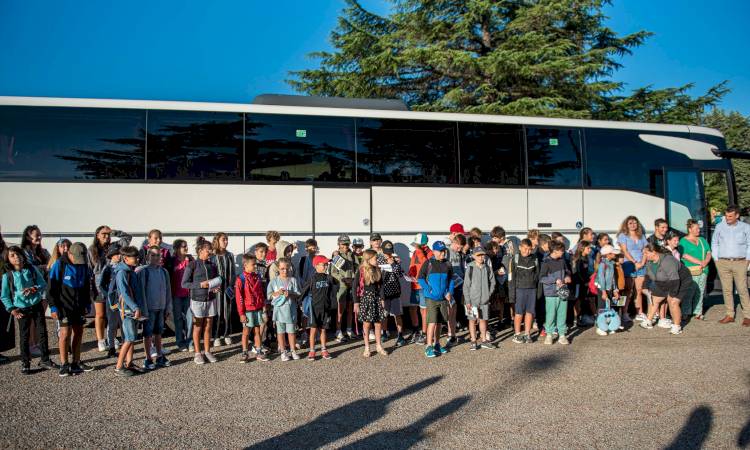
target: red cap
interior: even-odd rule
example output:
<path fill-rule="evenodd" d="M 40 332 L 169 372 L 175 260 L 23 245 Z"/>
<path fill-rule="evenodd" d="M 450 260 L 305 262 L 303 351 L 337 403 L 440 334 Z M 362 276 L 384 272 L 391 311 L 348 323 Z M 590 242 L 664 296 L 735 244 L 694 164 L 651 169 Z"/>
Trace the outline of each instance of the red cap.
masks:
<path fill-rule="evenodd" d="M 321 255 L 318 255 L 313 258 L 313 265 L 316 266 L 319 264 L 326 264 L 330 261 L 326 257 Z"/>
<path fill-rule="evenodd" d="M 466 234 L 463 225 L 459 223 L 454 223 L 454 224 L 450 226 L 450 233 L 455 233 Z"/>

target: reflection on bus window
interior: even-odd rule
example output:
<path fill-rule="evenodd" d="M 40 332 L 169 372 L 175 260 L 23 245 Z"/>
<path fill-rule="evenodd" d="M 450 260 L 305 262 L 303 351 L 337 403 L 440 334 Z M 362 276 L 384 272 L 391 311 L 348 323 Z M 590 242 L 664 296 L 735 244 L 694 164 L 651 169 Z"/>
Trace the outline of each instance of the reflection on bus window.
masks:
<path fill-rule="evenodd" d="M 523 186 L 525 182 L 523 170 L 523 131 L 521 126 L 513 125 L 466 123 L 459 123 L 459 139 L 462 174 L 461 184 L 482 184 L 508 186 Z"/>
<path fill-rule="evenodd" d="M 570 187 L 582 188 L 582 158 L 580 132 L 576 129 L 554 128 L 527 128 L 528 182 L 530 186 L 540 186 Z"/>

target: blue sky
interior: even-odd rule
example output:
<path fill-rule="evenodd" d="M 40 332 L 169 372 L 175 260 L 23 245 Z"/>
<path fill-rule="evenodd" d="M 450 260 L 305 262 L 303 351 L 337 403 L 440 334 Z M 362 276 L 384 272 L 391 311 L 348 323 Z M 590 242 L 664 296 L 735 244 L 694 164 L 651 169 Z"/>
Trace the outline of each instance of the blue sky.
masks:
<path fill-rule="evenodd" d="M 220 0 L 214 1 L 178 0 L 110 2 L 87 0 L 68 2 L 29 0 L 0 0 L 0 95 L 12 95 L 246 102 L 261 93 L 293 93 L 284 81 L 290 71 L 314 66 L 314 62 L 306 56 L 309 52 L 329 48 L 328 36 L 344 3 L 340 0 L 314 0 L 264 1 Z M 750 34 L 746 21 L 750 14 L 750 3 L 743 0 L 639 0 L 615 0 L 615 4 L 605 10 L 611 18 L 608 25 L 621 34 L 643 29 L 657 33 L 644 46 L 622 61 L 625 66 L 614 78 L 636 88 L 650 83 L 658 88 L 696 82 L 696 94 L 723 80 L 729 80 L 732 91 L 722 104 L 723 108 L 750 115 L 750 63 L 746 55 Z M 363 4 L 380 12 L 387 11 L 388 3 L 380 0 L 363 0 Z"/>

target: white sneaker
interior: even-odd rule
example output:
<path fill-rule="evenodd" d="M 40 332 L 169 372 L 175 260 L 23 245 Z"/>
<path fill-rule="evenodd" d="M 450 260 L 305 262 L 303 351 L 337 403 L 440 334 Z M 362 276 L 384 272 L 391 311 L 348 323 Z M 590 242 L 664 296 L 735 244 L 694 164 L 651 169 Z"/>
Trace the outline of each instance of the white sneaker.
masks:
<path fill-rule="evenodd" d="M 161 354 L 164 355 L 168 355 L 172 352 L 166 348 L 163 345 Z"/>
<path fill-rule="evenodd" d="M 217 358 L 210 352 L 204 352 L 203 356 L 204 356 L 206 360 L 210 363 L 215 363 L 217 362 Z"/>
<path fill-rule="evenodd" d="M 203 354 L 199 353 L 196 353 L 194 357 L 194 363 L 198 365 L 202 365 L 206 363 L 205 358 L 204 360 Z"/>
<path fill-rule="evenodd" d="M 356 336 L 355 335 L 353 331 L 354 330 L 348 329 L 346 331 L 347 336 L 351 339 L 352 339 Z"/>
<path fill-rule="evenodd" d="M 568 345 L 569 343 L 569 342 L 566 336 L 562 335 L 563 336 L 560 336 L 558 340 L 558 344 L 564 345 Z"/>
<path fill-rule="evenodd" d="M 339 343 L 343 342 L 344 338 L 344 337 L 343 333 L 339 330 L 336 335 L 336 339 Z"/>
<path fill-rule="evenodd" d="M 114 346 L 116 351 L 120 349 L 121 343 L 119 339 L 115 338 L 115 342 Z"/>
<path fill-rule="evenodd" d="M 228 336 L 224 338 L 224 344 L 228 346 L 228 345 L 232 345 L 232 338 Z"/>
<path fill-rule="evenodd" d="M 159 355 L 154 345 L 153 344 L 150 348 L 150 352 L 149 353 L 151 358 L 157 358 Z"/>
<path fill-rule="evenodd" d="M 635 321 L 645 321 L 647 320 L 647 316 L 645 314 L 641 313 L 639 313 L 636 317 Z"/>
<path fill-rule="evenodd" d="M 545 336 L 544 344 L 547 345 L 552 345 L 553 343 L 553 338 L 552 334 L 547 334 L 546 338 Z"/>
<path fill-rule="evenodd" d="M 300 358 L 299 354 L 295 351 L 291 351 L 290 353 L 293 360 L 299 360 Z"/>
<path fill-rule="evenodd" d="M 375 335 L 373 331 L 370 331 L 369 338 L 370 342 L 374 342 L 375 340 Z"/>
<path fill-rule="evenodd" d="M 290 360 L 290 356 L 288 355 L 286 351 L 285 351 L 281 353 L 281 358 L 280 358 L 282 362 L 287 362 Z"/>
<path fill-rule="evenodd" d="M 673 322 L 671 318 L 664 318 L 663 320 L 667 323 L 671 325 L 673 324 Z"/>
<path fill-rule="evenodd" d="M 109 347 L 107 346 L 105 338 L 100 340 L 98 340 L 98 351 L 100 352 L 104 352 L 108 351 Z"/>
<path fill-rule="evenodd" d="M 218 338 L 213 341 L 213 347 L 221 347 L 222 345 L 222 340 L 219 338 Z"/>
<path fill-rule="evenodd" d="M 532 330 L 538 330 L 538 326 L 536 321 L 533 321 L 532 328 Z"/>
<path fill-rule="evenodd" d="M 639 324 L 642 328 L 646 329 L 650 329 L 649 330 L 654 328 L 652 322 L 647 319 L 645 320 L 644 320 Z"/>
<path fill-rule="evenodd" d="M 597 327 L 596 330 L 596 334 L 600 336 L 607 336 L 607 331 L 605 331 Z"/>
<path fill-rule="evenodd" d="M 672 324 L 670 323 L 672 322 L 667 319 L 660 319 L 657 323 L 657 327 L 661 328 L 668 329 L 670 328 Z"/>
<path fill-rule="evenodd" d="M 673 335 L 678 335 L 682 333 L 682 327 L 678 325 L 671 325 L 670 333 Z"/>

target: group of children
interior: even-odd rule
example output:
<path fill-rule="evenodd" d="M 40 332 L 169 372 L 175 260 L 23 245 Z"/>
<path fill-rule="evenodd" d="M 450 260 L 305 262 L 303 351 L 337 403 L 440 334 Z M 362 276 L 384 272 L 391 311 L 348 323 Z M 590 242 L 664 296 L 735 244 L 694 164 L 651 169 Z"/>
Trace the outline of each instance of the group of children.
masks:
<path fill-rule="evenodd" d="M 451 226 L 447 237 L 429 244 L 426 233 L 414 236 L 409 264 L 403 267 L 393 245 L 374 232 L 370 237 L 370 248 L 366 250 L 363 240 L 341 235 L 330 258 L 320 254 L 315 239 L 308 239 L 297 266 L 291 261 L 296 247 L 273 231 L 237 260 L 227 249 L 229 236 L 219 232 L 211 242 L 199 237 L 192 257 L 186 241 L 178 238 L 170 248 L 163 243 L 161 231 L 153 229 L 142 247 L 130 246 L 131 236 L 103 225 L 97 229 L 91 247 L 61 239 L 46 262 L 41 251 L 41 230 L 31 228 L 28 241 L 38 241 L 38 247 L 6 247 L 0 237 L 3 256 L 2 303 L 20 328 L 22 372 L 31 373 L 32 340 L 38 345 L 39 366 L 46 369 L 58 368 L 61 377 L 93 369 L 81 361 L 81 344 L 86 315 L 93 310 L 98 349 L 117 357 L 116 374 L 127 376 L 171 365 L 162 340 L 166 320 L 172 315 L 177 351 L 193 350 L 195 364 L 216 363 L 212 349 L 232 343 L 231 335 L 238 325 L 242 328 L 240 362 L 269 361 L 274 342 L 281 361 L 301 359 L 298 350 L 307 347 L 307 360 L 332 358 L 328 345 L 332 336 L 338 343 L 363 336 L 365 357 L 371 357 L 371 340 L 377 354 L 388 355 L 382 343 L 389 335 L 389 317 L 394 317 L 396 349 L 410 342 L 425 345 L 424 354 L 430 358 L 442 355 L 458 343 L 457 329 L 465 325 L 469 332 L 469 350 L 495 349 L 488 321 L 497 316 L 499 328 L 511 321 L 514 343 L 531 343 L 537 336 L 547 343 L 569 344 L 568 327 L 593 325 L 598 315 L 597 334 L 606 335 L 621 329 L 628 320 L 629 299 L 636 300 L 637 317 L 650 325 L 655 316 L 667 320 L 667 303 L 673 320 L 680 315 L 672 300 L 687 295 L 688 282 L 684 277 L 681 291 L 678 259 L 676 264 L 666 239 L 646 241 L 639 221 L 629 216 L 618 235 L 619 251 L 606 234 L 582 228 L 578 242 L 568 251 L 561 233 L 543 234 L 533 229 L 521 241 L 509 239 L 502 227 L 494 227 L 486 244 L 479 228 L 466 232 L 459 222 Z M 44 300 L 58 328 L 60 364 L 52 362 L 47 341 Z M 145 356 L 141 367 L 133 363 L 135 343 L 142 338 Z M 402 304 L 402 282 L 411 289 L 406 304 Z M 651 298 L 648 314 L 642 308 L 641 295 Z M 679 317 L 670 326 L 673 334 L 680 334 Z M 658 232 L 663 230 L 663 219 L 654 224 Z M 444 326 L 448 326 L 446 341 L 441 344 Z M 648 282 L 641 280 L 641 272 L 648 272 Z"/>

